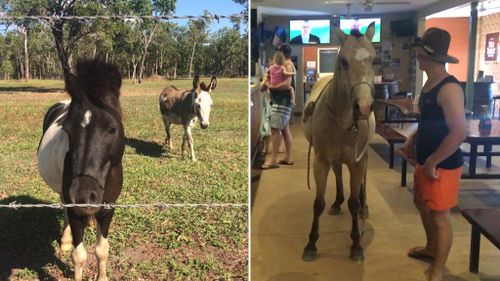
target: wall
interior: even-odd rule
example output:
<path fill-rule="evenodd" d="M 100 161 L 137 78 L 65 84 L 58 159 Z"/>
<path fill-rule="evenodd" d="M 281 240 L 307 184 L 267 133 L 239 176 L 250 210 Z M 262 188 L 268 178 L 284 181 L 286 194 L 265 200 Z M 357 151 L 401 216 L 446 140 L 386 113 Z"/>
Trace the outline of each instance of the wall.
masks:
<path fill-rule="evenodd" d="M 401 37 L 396 37 L 391 33 L 390 26 L 391 21 L 406 19 L 415 19 L 417 13 L 408 12 L 404 13 L 379 15 L 369 15 L 375 17 L 382 16 L 381 29 L 381 41 L 387 43 L 391 50 L 391 61 L 375 66 L 376 75 L 381 75 L 385 74 L 389 77 L 392 75 L 398 82 L 400 91 L 409 91 L 413 92 L 415 87 L 415 64 L 413 56 L 408 47 L 408 45 L 414 38 L 409 36 Z M 314 46 L 310 46 L 304 47 L 300 45 L 292 45 L 292 56 L 298 56 L 303 53 L 304 55 L 304 60 L 312 60 L 317 57 L 317 47 L 323 48 L 327 47 L 338 46 L 339 42 L 332 29 L 331 38 L 332 44 L 328 45 Z M 263 15 L 264 29 L 272 32 L 276 26 L 288 27 L 289 21 L 293 17 L 277 16 L 269 16 Z M 263 43 L 263 48 L 265 59 L 270 58 L 274 55 L 275 49 L 271 44 L 271 38 L 267 38 Z M 332 19 L 332 25 L 338 24 L 338 20 Z M 374 47 L 380 47 L 382 43 L 374 43 Z M 317 17 L 323 19 L 325 17 Z M 316 18 L 316 17 L 308 17 L 309 18 Z"/>
<path fill-rule="evenodd" d="M 318 56 L 318 48 L 324 48 L 324 46 L 318 45 L 316 46 L 304 46 L 303 49 L 303 55 L 304 65 L 306 65 L 306 62 L 309 61 L 316 61 L 317 63 Z M 318 66 L 317 64 L 315 65 Z"/>
<path fill-rule="evenodd" d="M 438 27 L 446 30 L 450 33 L 451 37 L 450 47 L 447 53 L 459 59 L 459 64 L 448 64 L 448 72 L 456 77 L 460 81 L 467 81 L 467 69 L 468 41 L 469 19 L 467 16 L 462 18 L 433 18 L 426 21 L 425 25 L 426 29 L 433 27 Z"/>
<path fill-rule="evenodd" d="M 496 93 L 498 96 L 500 93 L 500 61 L 492 62 L 494 61 L 489 61 L 485 62 L 484 58 L 485 54 L 485 42 L 486 34 L 491 33 L 500 32 L 500 13 L 496 13 L 479 18 L 478 26 L 477 41 L 476 51 L 476 55 L 475 78 L 479 70 L 483 70 L 486 75 L 493 75 L 495 80 L 493 81 L 497 82 Z"/>

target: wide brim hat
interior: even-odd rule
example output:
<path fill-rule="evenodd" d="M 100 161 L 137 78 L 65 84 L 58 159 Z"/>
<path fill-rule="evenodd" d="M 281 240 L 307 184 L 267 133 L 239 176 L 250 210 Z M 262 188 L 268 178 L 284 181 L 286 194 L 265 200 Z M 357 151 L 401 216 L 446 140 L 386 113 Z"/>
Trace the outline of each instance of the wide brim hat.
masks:
<path fill-rule="evenodd" d="M 427 29 L 422 37 L 417 37 L 412 45 L 412 49 L 416 52 L 424 55 L 435 61 L 443 63 L 458 63 L 459 61 L 456 57 L 449 55 L 448 52 L 450 41 L 450 34 L 446 31 L 442 29 L 436 27 Z"/>

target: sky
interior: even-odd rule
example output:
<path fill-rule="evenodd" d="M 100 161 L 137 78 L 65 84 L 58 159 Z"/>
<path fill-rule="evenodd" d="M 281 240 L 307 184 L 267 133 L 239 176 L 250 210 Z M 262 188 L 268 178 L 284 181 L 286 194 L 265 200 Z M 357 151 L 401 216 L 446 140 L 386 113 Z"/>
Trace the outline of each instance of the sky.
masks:
<path fill-rule="evenodd" d="M 180 16 L 191 15 L 196 16 L 200 16 L 204 14 L 204 10 L 208 10 L 210 13 L 220 15 L 227 15 L 238 14 L 244 10 L 244 6 L 237 3 L 231 0 L 177 0 L 176 6 L 176 10 L 174 14 Z M 233 27 L 229 19 L 221 19 L 218 24 L 216 21 L 211 24 L 210 32 L 215 32 L 220 29 L 226 27 Z M 175 20 L 174 22 L 181 24 L 187 24 L 187 20 Z"/>

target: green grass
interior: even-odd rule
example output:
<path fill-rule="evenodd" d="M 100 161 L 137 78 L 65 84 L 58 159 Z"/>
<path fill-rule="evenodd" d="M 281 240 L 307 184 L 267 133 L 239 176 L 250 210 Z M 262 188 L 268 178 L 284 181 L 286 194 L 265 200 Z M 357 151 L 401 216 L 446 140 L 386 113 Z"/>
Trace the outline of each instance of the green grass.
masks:
<path fill-rule="evenodd" d="M 117 204 L 146 203 L 247 203 L 248 169 L 247 162 L 247 79 L 220 79 L 213 95 L 214 102 L 209 129 L 203 130 L 197 126 L 193 131 L 195 151 L 198 161 L 193 163 L 187 155 L 181 158 L 182 127 L 173 126 L 174 151 L 167 151 L 163 146 L 165 134 L 158 106 L 158 97 L 163 87 L 173 84 L 181 88 L 190 88 L 191 80 L 165 81 L 147 81 L 135 85 L 125 79 L 123 86 L 121 102 L 126 136 L 128 141 L 123 159 L 124 175 L 123 190 Z M 198 280 L 202 279 L 219 280 L 246 279 L 248 268 L 247 234 L 248 230 L 247 208 L 186 208 L 154 209 L 116 209 L 110 233 L 110 256 L 108 264 L 108 277 L 112 280 Z M 43 181 L 37 172 L 36 151 L 40 139 L 43 116 L 50 105 L 69 96 L 62 92 L 63 81 L 32 81 L 28 83 L 13 81 L 0 81 L 0 205 L 16 201 L 20 203 L 51 203 L 59 201 L 58 197 Z M 9 277 L 13 280 L 59 280 L 72 277 L 73 268 L 69 253 L 60 253 L 59 244 L 63 218 L 62 210 L 46 209 L 32 209 L 14 210 L 0 209 L 0 280 Z M 84 273 L 87 279 L 93 278 L 96 271 L 94 252 L 95 242 L 95 229 L 86 229 L 85 244 L 90 256 Z"/>

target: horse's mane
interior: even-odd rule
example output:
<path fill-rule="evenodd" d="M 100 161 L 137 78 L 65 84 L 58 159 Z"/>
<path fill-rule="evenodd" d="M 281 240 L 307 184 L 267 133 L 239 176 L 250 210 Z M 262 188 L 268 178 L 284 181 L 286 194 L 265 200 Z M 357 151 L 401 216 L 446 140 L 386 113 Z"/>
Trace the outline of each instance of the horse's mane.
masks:
<path fill-rule="evenodd" d="M 350 33 L 350 35 L 351 35 L 358 39 L 362 37 L 365 34 L 363 34 L 358 30 L 360 29 L 352 29 Z"/>
<path fill-rule="evenodd" d="M 99 59 L 84 59 L 78 61 L 75 67 L 76 75 L 71 75 L 66 80 L 66 86 L 71 97 L 76 100 L 81 100 L 84 96 L 94 105 L 104 109 L 121 121 L 121 110 L 119 101 L 121 82 L 122 84 L 121 74 L 118 67 L 113 64 L 105 62 Z"/>

